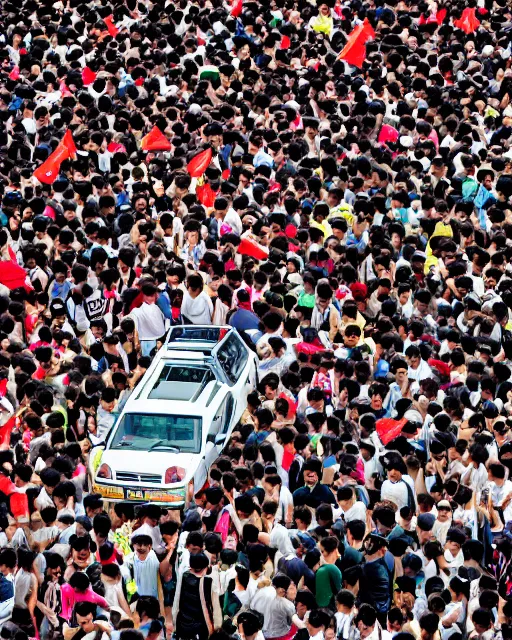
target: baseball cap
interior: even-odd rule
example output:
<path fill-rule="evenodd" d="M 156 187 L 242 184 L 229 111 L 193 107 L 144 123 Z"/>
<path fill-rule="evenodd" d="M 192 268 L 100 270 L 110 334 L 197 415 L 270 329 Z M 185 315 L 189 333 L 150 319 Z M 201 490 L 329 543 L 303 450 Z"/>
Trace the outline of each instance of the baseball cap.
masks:
<path fill-rule="evenodd" d="M 435 516 L 431 513 L 423 513 L 418 516 L 417 521 L 417 526 L 420 530 L 425 531 L 431 531 L 434 525 L 435 521 Z"/>

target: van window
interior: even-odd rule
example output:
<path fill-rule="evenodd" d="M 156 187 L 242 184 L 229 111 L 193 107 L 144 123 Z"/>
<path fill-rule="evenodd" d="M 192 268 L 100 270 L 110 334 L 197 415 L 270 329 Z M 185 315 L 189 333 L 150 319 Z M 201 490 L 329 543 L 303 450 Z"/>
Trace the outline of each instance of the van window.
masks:
<path fill-rule="evenodd" d="M 225 341 L 220 347 L 217 353 L 217 358 L 230 384 L 233 385 L 238 381 L 248 361 L 248 355 L 246 349 L 236 334 L 231 333 Z"/>

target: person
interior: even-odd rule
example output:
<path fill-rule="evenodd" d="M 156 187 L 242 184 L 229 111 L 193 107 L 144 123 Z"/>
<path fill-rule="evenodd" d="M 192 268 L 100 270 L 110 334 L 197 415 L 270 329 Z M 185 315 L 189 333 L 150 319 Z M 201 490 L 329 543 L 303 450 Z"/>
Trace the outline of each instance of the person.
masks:
<path fill-rule="evenodd" d="M 156 345 L 156 341 L 164 335 L 166 331 L 164 314 L 157 304 L 158 290 L 154 284 L 148 282 L 142 286 L 141 290 L 142 298 L 142 304 L 131 311 L 130 317 L 134 320 L 141 345 L 141 352 L 143 356 L 149 355 Z"/>
<path fill-rule="evenodd" d="M 0 621 L 3 624 L 9 620 L 11 616 L 15 601 L 14 584 L 14 572 L 17 563 L 16 552 L 11 548 L 6 547 L 0 550 L 0 570 L 1 574 L 0 579 Z"/>
<path fill-rule="evenodd" d="M 213 306 L 210 298 L 203 289 L 204 284 L 201 276 L 193 274 L 187 279 L 187 285 L 181 308 L 181 313 L 186 323 L 193 324 L 204 324 L 208 325 L 212 324 Z"/>
<path fill-rule="evenodd" d="M 134 582 L 137 593 L 141 596 L 150 596 L 158 598 L 158 577 L 160 564 L 153 548 L 153 540 L 149 532 L 145 533 L 149 529 L 149 525 L 144 525 L 132 533 L 131 542 L 134 550 L 134 554 L 128 565 L 131 577 Z"/>
<path fill-rule="evenodd" d="M 190 556 L 190 569 L 184 573 L 182 582 L 176 592 L 173 610 L 173 616 L 177 638 L 187 640 L 208 638 L 213 631 L 221 626 L 222 618 L 218 594 L 213 588 L 211 577 L 205 575 L 209 564 L 208 559 L 204 553 L 198 553 Z"/>
<path fill-rule="evenodd" d="M 326 503 L 335 504 L 335 498 L 332 492 L 327 486 L 320 483 L 321 463 L 318 459 L 309 459 L 302 467 L 305 486 L 295 490 L 293 494 L 293 502 L 295 506 L 306 505 L 314 509 L 322 503 Z"/>
<path fill-rule="evenodd" d="M 109 623 L 102 620 L 95 620 L 96 606 L 92 602 L 83 601 L 76 604 L 73 612 L 77 622 L 77 627 L 71 629 L 66 623 L 64 626 L 64 633 L 69 637 L 75 637 L 76 635 L 87 640 L 108 640 L 112 631 L 112 628 Z"/>

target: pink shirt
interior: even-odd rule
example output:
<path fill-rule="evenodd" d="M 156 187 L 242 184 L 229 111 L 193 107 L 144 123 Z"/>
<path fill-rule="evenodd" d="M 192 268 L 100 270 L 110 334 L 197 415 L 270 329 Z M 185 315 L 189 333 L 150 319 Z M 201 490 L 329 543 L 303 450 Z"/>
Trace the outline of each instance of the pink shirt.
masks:
<path fill-rule="evenodd" d="M 102 597 L 94 592 L 92 588 L 90 587 L 83 593 L 78 592 L 71 587 L 67 582 L 61 586 L 62 606 L 62 617 L 68 621 L 70 620 L 74 606 L 77 602 L 81 602 L 85 601 L 94 603 L 105 609 L 109 608 L 108 602 Z"/>

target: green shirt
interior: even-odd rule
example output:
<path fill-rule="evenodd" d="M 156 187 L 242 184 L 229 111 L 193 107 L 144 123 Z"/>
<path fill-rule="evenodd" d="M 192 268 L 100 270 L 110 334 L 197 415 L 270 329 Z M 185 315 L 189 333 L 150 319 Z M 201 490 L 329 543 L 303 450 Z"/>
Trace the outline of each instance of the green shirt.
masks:
<path fill-rule="evenodd" d="M 317 571 L 315 576 L 316 600 L 318 607 L 329 607 L 334 608 L 334 599 L 337 593 L 341 590 L 342 582 L 342 575 L 338 567 L 334 565 L 327 564 L 321 566 Z"/>

